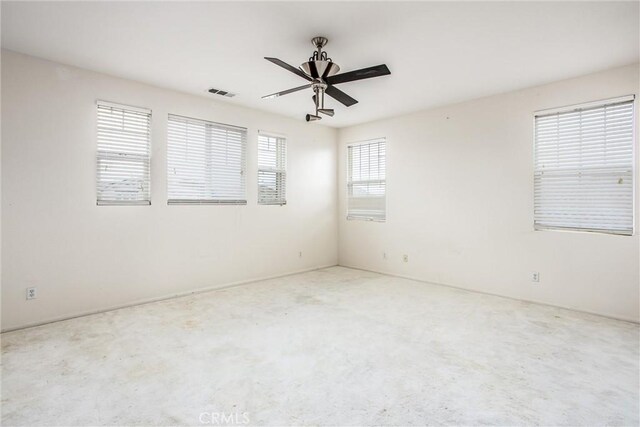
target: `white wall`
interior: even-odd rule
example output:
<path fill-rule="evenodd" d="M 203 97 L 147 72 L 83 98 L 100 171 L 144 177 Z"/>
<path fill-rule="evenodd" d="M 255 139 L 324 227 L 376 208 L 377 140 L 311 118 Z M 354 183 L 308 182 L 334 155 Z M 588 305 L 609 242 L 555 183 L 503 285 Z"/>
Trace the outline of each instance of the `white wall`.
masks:
<path fill-rule="evenodd" d="M 2 315 L 3 330 L 199 289 L 329 265 L 340 264 L 639 321 L 640 243 L 637 233 L 632 237 L 585 233 L 533 231 L 532 111 L 639 92 L 638 65 L 344 129 L 335 130 L 216 101 L 212 98 L 192 96 L 33 58 L 2 50 Z M 166 206 L 166 114 L 174 113 L 249 127 L 247 206 Z M 101 99 L 152 108 L 152 206 L 100 207 L 95 205 L 95 99 Z M 345 221 L 345 144 L 381 136 L 387 137 L 388 167 L 388 220 L 384 223 Z M 284 207 L 256 205 L 256 141 L 258 128 L 289 135 L 288 204 Z M 25 287 L 37 286 L 38 299 L 25 301 Z M 541 283 L 531 284 L 530 272 L 540 271 Z M 402 254 L 409 254 L 409 263 L 402 263 Z"/>
<path fill-rule="evenodd" d="M 533 111 L 629 94 L 640 94 L 638 65 L 634 65 L 547 85 L 343 129 L 339 130 L 339 264 L 423 280 L 528 300 L 537 301 L 632 320 L 639 321 L 640 255 L 638 232 L 632 237 L 589 233 L 546 231 L 533 231 Z M 387 138 L 387 222 L 346 221 L 345 187 L 346 144 L 383 136 Z M 530 283 L 531 271 L 540 271 L 540 284 Z M 409 254 L 409 263 L 402 263 L 402 254 Z M 640 181 L 640 172 L 636 177 L 636 190 Z M 636 225 L 640 224 L 636 208 Z"/>
<path fill-rule="evenodd" d="M 337 260 L 336 175 L 336 130 L 244 108 L 206 98 L 187 95 L 2 50 L 2 266 L 2 329 L 7 329 L 193 290 L 335 264 Z M 247 206 L 166 206 L 166 119 L 168 112 L 248 127 Z M 152 108 L 152 206 L 96 207 L 95 172 L 96 135 L 96 99 Z M 288 203 L 285 207 L 257 205 L 256 141 L 258 128 L 288 135 Z M 25 288 L 37 286 L 38 299 L 25 301 Z"/>

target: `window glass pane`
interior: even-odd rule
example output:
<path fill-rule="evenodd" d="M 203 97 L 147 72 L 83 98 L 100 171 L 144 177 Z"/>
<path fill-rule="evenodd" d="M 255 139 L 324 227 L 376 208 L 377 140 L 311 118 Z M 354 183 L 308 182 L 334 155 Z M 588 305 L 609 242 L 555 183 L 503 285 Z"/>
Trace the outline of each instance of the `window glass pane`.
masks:
<path fill-rule="evenodd" d="M 633 99 L 609 103 L 539 116 L 535 116 L 534 209 L 534 218 L 536 229 L 553 228 L 608 232 L 620 234 L 633 234 L 633 125 L 634 103 Z"/>
<path fill-rule="evenodd" d="M 169 115 L 168 132 L 168 193 L 169 203 L 219 203 L 242 204 L 246 203 L 244 169 L 245 171 L 246 129 L 177 116 Z"/>
<path fill-rule="evenodd" d="M 380 139 L 348 146 L 348 160 L 347 217 L 351 219 L 385 220 L 386 216 L 386 139 Z"/>
<path fill-rule="evenodd" d="M 258 140 L 258 204 L 276 204 L 281 205 L 286 204 L 286 139 L 264 134 L 260 134 Z"/>
<path fill-rule="evenodd" d="M 150 131 L 151 111 L 135 107 L 131 107 L 98 101 L 97 108 L 97 199 L 98 205 L 117 204 L 150 204 Z"/>

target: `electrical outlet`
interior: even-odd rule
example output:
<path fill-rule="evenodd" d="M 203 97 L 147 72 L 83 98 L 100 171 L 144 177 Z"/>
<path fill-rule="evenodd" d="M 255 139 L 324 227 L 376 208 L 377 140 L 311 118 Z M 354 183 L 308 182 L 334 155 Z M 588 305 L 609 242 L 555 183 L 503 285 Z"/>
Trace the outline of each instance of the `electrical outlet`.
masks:
<path fill-rule="evenodd" d="M 386 260 L 387 259 L 387 255 L 386 252 L 383 252 L 382 256 L 384 260 L 385 259 Z"/>
<path fill-rule="evenodd" d="M 303 254 L 302 256 L 302 251 L 300 251 L 299 254 L 299 258 L 302 258 Z"/>
<path fill-rule="evenodd" d="M 540 277 L 539 272 L 532 272 L 531 275 L 531 281 L 536 283 L 540 282 Z"/>
<path fill-rule="evenodd" d="M 26 293 L 26 299 L 28 300 L 37 298 L 37 288 L 33 287 L 29 288 L 27 288 Z"/>
<path fill-rule="evenodd" d="M 408 261 L 408 256 L 409 255 L 405 254 L 403 256 L 403 262 L 407 263 Z"/>

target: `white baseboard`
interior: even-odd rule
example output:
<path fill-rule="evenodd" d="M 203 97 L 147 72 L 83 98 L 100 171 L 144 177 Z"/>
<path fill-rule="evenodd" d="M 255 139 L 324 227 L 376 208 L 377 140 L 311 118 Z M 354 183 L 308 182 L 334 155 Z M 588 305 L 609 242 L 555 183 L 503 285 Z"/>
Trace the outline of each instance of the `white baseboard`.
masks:
<path fill-rule="evenodd" d="M 85 311 L 67 315 L 59 316 L 32 323 L 2 329 L 1 333 L 10 332 L 57 322 L 126 308 L 141 305 L 212 291 L 246 285 L 260 281 L 279 278 L 322 269 L 337 266 L 411 280 L 419 282 L 457 289 L 519 301 L 538 304 L 600 316 L 616 320 L 624 321 L 639 324 L 640 320 L 613 315 L 606 314 L 530 299 L 515 298 L 510 296 L 477 290 L 449 284 L 432 282 L 427 281 L 416 277 L 389 272 L 368 269 L 342 264 L 328 264 L 294 271 L 286 273 L 249 279 L 218 285 L 210 286 L 163 296 L 154 298 L 143 299 L 130 303 L 112 306 L 105 308 Z"/>
<path fill-rule="evenodd" d="M 628 322 L 636 324 L 640 324 L 640 320 L 632 318 L 628 318 L 621 316 L 591 311 L 568 306 L 541 301 L 533 299 L 524 299 L 496 293 L 488 292 L 460 286 L 443 283 L 433 282 L 418 278 L 406 275 L 351 266 L 339 263 L 338 266 L 351 269 L 365 271 L 395 277 L 402 278 L 423 283 L 446 287 L 498 297 L 518 301 L 548 306 L 556 308 L 564 309 L 587 314 L 599 316 L 615 320 Z"/>
<path fill-rule="evenodd" d="M 100 309 L 90 310 L 50 318 L 40 321 L 25 324 L 2 329 L 0 332 L 5 333 L 67 320 L 121 309 L 136 306 L 202 293 L 245 285 L 265 280 L 275 279 L 302 273 L 337 266 L 337 264 L 329 264 L 327 265 L 317 266 L 285 273 L 249 279 L 191 290 L 157 297 L 138 300 L 130 303 L 112 306 Z"/>

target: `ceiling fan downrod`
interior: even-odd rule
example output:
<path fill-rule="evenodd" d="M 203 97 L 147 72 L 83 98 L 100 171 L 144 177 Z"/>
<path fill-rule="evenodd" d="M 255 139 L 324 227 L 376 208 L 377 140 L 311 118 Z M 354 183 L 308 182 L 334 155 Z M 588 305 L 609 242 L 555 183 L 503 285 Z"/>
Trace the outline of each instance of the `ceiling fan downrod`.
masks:
<path fill-rule="evenodd" d="M 322 83 L 318 83 L 313 85 L 314 94 L 312 97 L 315 107 L 315 115 L 307 114 L 305 117 L 307 121 L 313 121 L 320 120 L 323 118 L 319 115 L 322 114 L 332 117 L 334 114 L 334 109 L 330 109 L 324 108 L 324 100 L 325 90 L 327 85 Z"/>
<path fill-rule="evenodd" d="M 324 81 L 325 78 L 335 74 L 339 71 L 340 67 L 329 58 L 327 52 L 321 49 L 328 43 L 328 39 L 324 37 L 319 36 L 314 38 L 310 41 L 316 48 L 308 62 L 302 64 L 301 69 L 306 73 L 313 78 L 312 87 L 314 91 L 313 99 L 315 106 L 315 115 L 307 114 L 305 119 L 308 121 L 322 120 L 321 114 L 332 116 L 334 115 L 334 109 L 324 109 L 324 96 L 327 85 Z"/>

